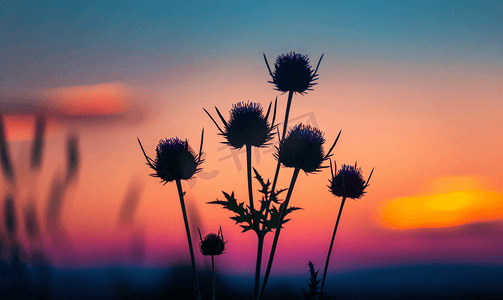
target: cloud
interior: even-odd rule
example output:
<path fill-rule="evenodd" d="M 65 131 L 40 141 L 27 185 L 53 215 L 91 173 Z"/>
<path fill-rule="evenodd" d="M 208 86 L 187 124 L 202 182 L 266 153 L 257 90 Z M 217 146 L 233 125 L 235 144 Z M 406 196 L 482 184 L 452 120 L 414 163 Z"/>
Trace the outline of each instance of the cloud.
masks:
<path fill-rule="evenodd" d="M 415 233 L 423 238 L 434 239 L 440 239 L 444 240 L 448 238 L 458 239 L 465 238 L 481 238 L 488 241 L 503 243 L 503 239 L 501 238 L 503 235 L 503 220 L 499 220 L 495 221 L 476 222 L 462 225 L 439 229 L 435 228 L 420 229 Z"/>
<path fill-rule="evenodd" d="M 59 122 L 80 123 L 86 125 L 95 124 L 110 125 L 110 123 L 134 123 L 141 122 L 145 117 L 145 105 L 148 101 L 138 101 L 146 98 L 136 89 L 127 85 L 118 83 L 103 83 L 91 85 L 59 87 L 43 89 L 31 91 L 21 91 L 13 95 L 9 95 L 4 92 L 0 91 L 0 112 L 4 115 L 8 116 L 13 115 L 26 115 L 42 113 L 51 119 Z"/>
<path fill-rule="evenodd" d="M 115 84 L 106 83 L 102 84 L 80 86 L 60 87 L 41 90 L 37 92 L 41 96 L 46 99 L 49 106 L 62 114 L 71 116 L 106 115 L 110 115 L 121 114 L 128 110 L 130 105 L 131 92 L 123 86 Z"/>

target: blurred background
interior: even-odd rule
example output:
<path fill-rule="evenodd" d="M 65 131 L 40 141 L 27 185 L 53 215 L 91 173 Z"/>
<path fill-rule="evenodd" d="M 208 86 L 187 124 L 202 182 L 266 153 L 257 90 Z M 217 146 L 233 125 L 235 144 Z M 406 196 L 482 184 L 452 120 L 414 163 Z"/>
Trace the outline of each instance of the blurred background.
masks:
<path fill-rule="evenodd" d="M 243 233 L 231 218 L 233 213 L 208 203 L 234 191 L 238 201 L 247 203 L 245 151 L 230 150 L 203 108 L 216 117 L 215 105 L 227 119 L 231 105 L 241 101 L 260 102 L 265 108 L 278 97 L 277 122 L 283 122 L 287 96 L 275 90 L 263 58 L 265 53 L 272 69 L 277 56 L 294 51 L 308 56 L 313 68 L 324 53 L 315 90 L 293 97 L 289 126 L 300 122 L 321 128 L 330 147 L 341 129 L 341 137 L 333 152 L 337 165 L 358 163 L 365 178 L 376 167 L 366 194 L 360 200 L 346 202 L 334 247 L 325 290 L 343 298 L 417 297 L 497 297 L 503 295 L 501 272 L 495 270 L 503 265 L 503 140 L 501 136 L 503 113 L 503 30 L 501 23 L 502 1 L 319 1 L 310 5 L 300 1 L 143 2 L 139 1 L 4 1 L 0 3 L 0 109 L 3 121 L 0 247 L 4 283 L 0 288 L 45 285 L 48 296 L 108 297 L 159 290 L 169 294 L 167 284 L 186 275 L 181 287 L 191 283 L 187 242 L 175 183 L 163 184 L 152 176 L 136 138 L 140 139 L 147 155 L 153 157 L 159 140 L 174 137 L 188 140 L 193 149 L 199 149 L 201 129 L 205 130 L 203 171 L 183 184 L 198 268 L 205 275 L 212 261 L 198 252 L 198 227 L 203 235 L 223 229 L 228 252 L 215 259 L 221 296 L 240 292 L 224 288 L 239 282 L 248 298 L 252 292 L 258 238 L 252 231 Z M 321 275 L 341 200 L 328 192 L 329 169 L 318 174 L 299 175 L 290 204 L 304 209 L 293 212 L 281 235 L 269 283 L 270 294 L 302 296 L 300 286 L 307 290 L 308 262 L 312 260 Z M 264 178 L 273 178 L 276 163 L 272 146 L 254 150 L 252 164 Z M 278 187 L 287 188 L 294 170 L 281 168 Z M 273 234 L 267 234 L 262 265 L 265 270 Z M 38 135 L 41 147 L 38 165 L 32 149 Z M 106 280 L 113 280 L 126 289 L 111 287 Z"/>

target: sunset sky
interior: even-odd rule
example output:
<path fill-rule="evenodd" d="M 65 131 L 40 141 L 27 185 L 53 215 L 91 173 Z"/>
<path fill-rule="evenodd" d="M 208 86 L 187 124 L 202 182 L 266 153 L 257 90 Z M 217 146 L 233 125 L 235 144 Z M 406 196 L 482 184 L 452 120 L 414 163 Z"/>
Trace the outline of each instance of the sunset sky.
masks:
<path fill-rule="evenodd" d="M 171 265 L 175 261 L 189 259 L 185 231 L 175 183 L 161 184 L 146 164 L 137 137 L 151 158 L 160 139 L 175 137 L 187 139 L 192 148 L 199 149 L 201 132 L 204 127 L 204 171 L 183 184 L 193 239 L 198 246 L 197 227 L 205 235 L 222 227 L 227 244 L 227 253 L 217 259 L 217 267 L 230 274 L 248 276 L 254 274 L 257 239 L 252 231 L 244 233 L 230 218 L 234 214 L 216 205 L 205 204 L 234 191 L 238 201 L 248 203 L 246 185 L 246 159 L 244 149 L 237 154 L 229 149 L 203 108 L 216 117 L 215 105 L 227 119 L 231 105 L 241 101 L 260 102 L 265 108 L 278 97 L 278 123 L 284 120 L 287 95 L 275 90 L 263 59 L 264 52 L 272 68 L 277 56 L 292 51 L 307 55 L 314 68 L 323 53 L 317 85 L 306 94 L 293 96 L 289 126 L 303 121 L 324 131 L 326 152 L 342 129 L 341 137 L 332 154 L 337 165 L 358 163 L 365 178 L 375 169 L 366 194 L 360 199 L 346 201 L 335 243 L 329 273 L 368 268 L 419 263 L 503 265 L 503 71 L 503 2 L 499 1 L 321 1 L 309 5 L 302 1 L 173 1 L 156 3 L 121 1 L 0 1 L 0 109 L 17 182 L 14 188 L 19 219 L 30 197 L 34 198 L 42 229 L 52 186 L 66 171 L 66 140 L 69 133 L 76 133 L 81 161 L 76 180 L 66 188 L 61 208 L 61 223 L 70 240 L 68 248 L 53 245 L 48 233 L 42 230 L 51 261 L 58 266 L 90 267 L 128 260 L 125 251 L 136 243 L 144 252 L 143 265 Z M 328 192 L 329 169 L 318 174 L 299 174 L 290 204 L 304 209 L 293 212 L 280 237 L 272 275 L 284 273 L 306 276 L 309 259 L 322 270 L 341 201 Z M 41 172 L 30 172 L 29 164 L 36 112 L 48 115 Z M 263 177 L 272 179 L 276 163 L 273 148 L 254 149 L 253 165 Z M 282 167 L 278 187 L 287 188 L 294 170 Z M 265 269 L 273 234 L 267 234 L 263 260 Z M 11 188 L 3 176 L 0 192 L 2 199 Z M 196 249 L 196 260 L 200 265 L 209 263 Z M 120 223 L 121 209 L 128 219 Z M 29 238 L 20 236 L 27 246 Z"/>

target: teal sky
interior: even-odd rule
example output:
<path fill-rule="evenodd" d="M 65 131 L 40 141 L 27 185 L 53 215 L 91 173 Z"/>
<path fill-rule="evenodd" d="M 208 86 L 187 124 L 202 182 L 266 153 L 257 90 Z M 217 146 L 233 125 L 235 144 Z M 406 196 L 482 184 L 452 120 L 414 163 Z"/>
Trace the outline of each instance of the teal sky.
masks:
<path fill-rule="evenodd" d="M 413 62 L 435 65 L 460 62 L 482 64 L 490 68 L 501 69 L 503 44 L 502 1 L 318 1 L 308 4 L 304 1 L 173 1 L 152 3 L 147 1 L 2 1 L 0 15 L 0 85 L 3 90 L 13 92 L 17 90 L 118 81 L 134 85 L 156 84 L 156 75 L 167 69 L 182 70 L 216 61 L 246 61 L 264 52 L 272 56 L 291 50 L 340 59 L 340 64 L 349 64 L 348 59 L 382 61 L 394 64 Z"/>

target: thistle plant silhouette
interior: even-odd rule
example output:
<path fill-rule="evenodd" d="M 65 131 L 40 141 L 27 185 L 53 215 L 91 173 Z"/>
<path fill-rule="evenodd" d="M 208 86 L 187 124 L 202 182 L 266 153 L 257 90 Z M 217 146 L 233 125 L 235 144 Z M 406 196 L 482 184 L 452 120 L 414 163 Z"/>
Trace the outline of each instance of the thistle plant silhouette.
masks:
<path fill-rule="evenodd" d="M 271 70 L 264 52 L 263 54 L 265 62 L 272 80 L 267 82 L 274 84 L 277 90 L 284 93 L 289 92 L 283 125 L 282 135 L 280 141 L 284 139 L 287 131 L 288 125 L 289 114 L 294 93 L 298 93 L 302 95 L 309 90 L 311 91 L 313 86 L 317 84 L 313 81 L 316 81 L 318 76 L 317 72 L 324 54 L 320 58 L 315 70 L 312 70 L 310 65 L 308 56 L 293 52 L 289 54 L 277 56 L 274 73 Z M 280 166 L 280 162 L 278 162 L 275 173 L 272 187 L 271 189 L 273 198 L 274 198 L 276 185 L 279 174 Z"/>
<path fill-rule="evenodd" d="M 287 214 L 302 208 L 289 206 L 297 179 L 301 170 L 307 174 L 316 173 L 328 167 L 321 165 L 332 156 L 332 152 L 340 136 L 341 131 L 327 153 L 323 149 L 325 139 L 322 130 L 301 124 L 288 129 L 288 120 L 294 93 L 304 94 L 312 89 L 318 76 L 317 72 L 323 56 L 319 60 L 316 69 L 312 70 L 307 56 L 293 53 L 278 56 L 272 72 L 264 53 L 264 59 L 276 90 L 288 94 L 283 130 L 274 154 L 277 164 L 273 181 L 265 180 L 251 164 L 251 147 L 264 147 L 273 139 L 273 132 L 279 129 L 275 121 L 277 106 L 276 97 L 271 124 L 269 120 L 272 106 L 272 101 L 264 115 L 261 104 L 240 102 L 232 106 L 229 122 L 225 120 L 216 107 L 217 114 L 224 125 L 223 130 L 209 113 L 204 109 L 226 140 L 225 144 L 237 149 L 245 147 L 247 159 L 248 206 L 238 202 L 233 193 L 222 192 L 225 198 L 208 203 L 220 205 L 236 214 L 232 219 L 243 228 L 243 232 L 250 230 L 256 231 L 258 241 L 253 298 L 258 300 L 264 293 L 271 270 L 281 228 L 291 219 L 286 219 Z M 47 265 L 48 261 L 43 251 L 42 234 L 42 223 L 55 245 L 71 248 L 71 242 L 61 221 L 66 192 L 77 180 L 81 162 L 77 135 L 71 133 L 66 140 L 66 173 L 62 176 L 55 174 L 50 187 L 44 217 L 41 222 L 37 205 L 38 195 L 29 194 L 25 207 L 20 207 L 18 177 L 21 172 L 12 162 L 6 137 L 3 117 L 0 113 L 0 162 L 7 189 L 3 199 L 3 225 L 7 235 L 0 237 L 0 258 L 9 264 L 0 264 L 0 272 L 11 281 L 0 284 L 0 290 L 8 289 L 17 298 L 28 298 L 34 290 L 37 298 L 47 299 L 51 296 L 47 288 L 50 274 L 42 270 L 34 276 L 37 287 L 27 290 L 26 286 L 31 285 L 28 271 L 30 267 Z M 201 170 L 202 158 L 203 130 L 199 152 L 194 152 L 187 142 L 176 138 L 161 140 L 157 147 L 155 160 L 147 156 L 139 139 L 140 146 L 148 164 L 155 172 L 152 176 L 160 178 L 164 183 L 175 181 L 182 210 L 194 275 L 194 291 L 197 299 L 201 299 L 193 249 L 181 180 L 188 180 Z M 327 257 L 320 292 L 318 288 L 319 280 L 310 260 L 309 267 L 311 275 L 310 292 L 302 291 L 306 299 L 330 299 L 323 290 L 333 244 L 346 198 L 358 199 L 363 195 L 373 173 L 373 168 L 366 182 L 357 166 L 344 166 L 335 174 L 330 163 L 332 173 L 329 188 L 334 196 L 343 197 Z M 30 175 L 35 186 L 42 167 L 46 125 L 46 115 L 36 114 L 35 133 L 30 155 Z M 200 233 L 200 248 L 202 255 L 212 255 L 213 282 L 211 298 L 215 299 L 215 277 L 214 256 L 224 253 L 226 241 L 220 228 L 219 234 L 209 234 L 203 239 Z M 139 202 L 141 187 L 133 184 L 126 195 L 117 223 L 121 227 L 131 227 L 134 212 Z M 263 282 L 260 289 L 261 263 L 265 235 L 273 230 L 275 234 Z M 288 189 L 276 189 L 281 165 L 294 169 Z M 259 191 L 261 195 L 260 208 L 255 208 L 252 183 L 252 170 L 261 187 Z M 29 242 L 28 255 L 19 240 L 23 226 Z M 285 200 L 281 201 L 278 196 L 288 190 Z M 143 244 L 138 242 L 140 249 Z"/>
<path fill-rule="evenodd" d="M 239 103 L 233 106 L 230 112 L 231 117 L 228 123 L 216 107 L 216 111 L 225 127 L 223 131 L 207 110 L 203 109 L 215 124 L 220 132 L 227 140 L 226 144 L 238 149 L 246 145 L 247 155 L 247 173 L 249 201 L 249 205 L 245 207 L 243 202 L 238 203 L 233 191 L 231 194 L 223 192 L 225 200 L 218 200 L 207 203 L 220 205 L 236 214 L 232 219 L 243 228 L 243 232 L 253 229 L 258 237 L 258 247 L 253 300 L 258 300 L 265 290 L 271 270 L 282 225 L 288 221 L 284 217 L 299 207 L 288 207 L 299 172 L 303 170 L 306 174 L 315 173 L 328 166 L 321 165 L 332 156 L 332 151 L 340 137 L 341 131 L 327 153 L 325 154 L 322 146 L 325 141 L 323 132 L 316 128 L 300 124 L 288 131 L 288 118 L 294 93 L 304 94 L 314 86 L 318 76 L 317 72 L 323 56 L 321 56 L 316 68 L 312 70 L 307 56 L 291 52 L 290 54 L 280 55 L 276 60 L 274 73 L 271 69 L 264 54 L 265 63 L 272 78 L 269 82 L 275 85 L 277 90 L 284 93 L 289 92 L 288 97 L 282 134 L 274 156 L 278 162 L 272 184 L 269 180 L 265 181 L 254 167 L 255 177 L 261 185 L 262 200 L 260 209 L 255 209 L 253 201 L 251 174 L 251 146 L 262 147 L 272 136 L 272 131 L 275 127 L 274 120 L 270 126 L 267 125 L 267 119 L 271 107 L 271 103 L 265 118 L 259 118 L 259 105 Z M 265 233 L 275 230 L 274 238 L 262 286 L 259 292 L 260 280 L 260 269 L 263 244 Z M 279 176 L 280 164 L 294 169 L 289 188 L 277 190 L 276 185 Z M 310 261 L 311 281 L 311 290 L 309 294 L 304 293 L 307 299 L 328 299 L 323 290 L 326 268 L 320 293 L 316 291 L 319 282 L 314 275 L 314 270 Z M 278 195 L 284 191 L 288 191 L 284 201 L 280 202 Z M 278 210 L 272 203 L 279 204 Z M 276 112 L 277 98 L 274 111 Z M 257 125 L 261 124 L 260 130 Z"/>
<path fill-rule="evenodd" d="M 164 185 L 169 182 L 175 181 L 177 186 L 187 236 L 194 277 L 194 290 L 197 300 L 201 299 L 199 287 L 199 283 L 196 266 L 189 225 L 184 199 L 185 192 L 183 190 L 181 184 L 181 180 L 188 180 L 203 169 L 198 167 L 203 163 L 202 152 L 204 133 L 204 128 L 201 135 L 200 151 L 197 155 L 189 145 L 187 140 L 183 141 L 177 138 L 164 139 L 160 141 L 156 149 L 156 158 L 154 160 L 147 156 L 139 139 L 137 138 L 143 153 L 147 161 L 147 165 L 155 171 L 151 176 L 160 178 Z"/>
<path fill-rule="evenodd" d="M 221 227 L 220 228 L 218 234 L 211 233 L 205 236 L 204 240 L 198 227 L 198 230 L 200 238 L 200 249 L 201 253 L 205 256 L 211 256 L 212 262 L 212 271 L 213 275 L 212 280 L 212 300 L 216 300 L 216 282 L 215 273 L 214 256 L 218 256 L 224 253 L 225 249 L 225 244 L 228 242 L 224 240 L 223 233 Z"/>
<path fill-rule="evenodd" d="M 294 93 L 298 93 L 302 95 L 308 91 L 311 91 L 313 86 L 318 83 L 313 82 L 318 79 L 318 69 L 324 54 L 320 58 L 315 70 L 312 69 L 309 63 L 309 59 L 307 55 L 302 55 L 291 51 L 290 54 L 283 54 L 278 56 L 274 65 L 275 69 L 274 72 L 271 71 L 265 53 L 263 54 L 266 65 L 272 80 L 268 82 L 275 85 L 277 90 L 284 93 L 289 92 L 283 125 L 282 137 L 281 135 L 280 142 L 284 139 L 287 132 L 289 115 L 290 110 Z M 272 185 L 270 198 L 275 202 L 277 198 L 276 186 L 279 174 L 281 162 L 278 160 Z M 271 252 L 260 294 L 264 292 L 272 266 L 272 258 L 274 254 L 272 250 Z"/>
<path fill-rule="evenodd" d="M 266 234 L 269 230 L 264 222 L 266 221 L 268 215 L 262 215 L 263 209 L 259 212 L 255 209 L 254 204 L 252 182 L 252 167 L 251 158 L 252 146 L 257 147 L 264 147 L 273 137 L 273 131 L 278 125 L 274 125 L 277 105 L 277 100 L 276 98 L 271 124 L 267 123 L 272 103 L 270 103 L 266 114 L 264 117 L 262 107 L 259 103 L 247 103 L 241 102 L 233 106 L 230 112 L 230 118 L 228 123 L 223 117 L 218 108 L 215 108 L 224 126 L 225 131 L 221 129 L 218 124 L 208 112 L 203 108 L 208 115 L 217 127 L 221 135 L 225 137 L 227 141 L 223 142 L 236 149 L 246 146 L 247 166 L 247 179 L 249 202 L 248 210 L 244 210 L 241 204 L 239 208 L 235 199 L 224 192 L 228 202 L 220 201 L 208 202 L 211 204 L 220 204 L 239 215 L 237 222 L 248 222 L 249 226 L 241 226 L 244 228 L 243 232 L 252 229 L 256 232 L 258 240 L 254 290 L 254 299 L 258 295 L 260 276 L 260 272 L 264 238 Z M 263 183 L 259 181 L 263 186 L 262 190 L 267 197 L 268 192 Z M 259 177 L 258 173 L 254 168 L 257 177 Z"/>
<path fill-rule="evenodd" d="M 332 156 L 331 152 L 335 146 L 340 136 L 340 131 L 332 146 L 325 155 L 323 147 L 325 140 L 321 131 L 308 125 L 307 127 L 301 123 L 290 130 L 286 138 L 281 140 L 275 156 L 278 161 L 286 167 L 294 168 L 294 170 L 286 198 L 280 211 L 278 225 L 276 229 L 268 263 L 268 267 L 262 288 L 261 294 L 263 293 L 272 264 L 282 226 L 287 221 L 284 221 L 285 213 L 284 208 L 288 206 L 299 173 L 302 169 L 306 174 L 319 172 L 323 168 L 327 168 L 321 164 Z"/>
<path fill-rule="evenodd" d="M 338 226 L 346 198 L 350 198 L 355 200 L 360 198 L 364 194 L 374 170 L 372 170 L 367 181 L 363 179 L 361 168 L 357 168 L 357 164 L 355 161 L 355 166 L 342 165 L 342 167 L 337 173 L 337 167 L 334 161 L 335 169 L 335 174 L 332 168 L 332 164 L 330 160 L 331 178 L 329 181 L 329 190 L 334 196 L 343 197 L 335 226 L 327 256 L 325 266 L 320 293 L 323 293 L 324 285 L 330 257 Z"/>

